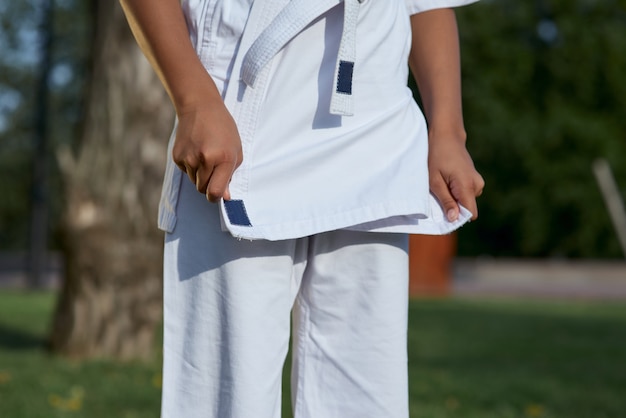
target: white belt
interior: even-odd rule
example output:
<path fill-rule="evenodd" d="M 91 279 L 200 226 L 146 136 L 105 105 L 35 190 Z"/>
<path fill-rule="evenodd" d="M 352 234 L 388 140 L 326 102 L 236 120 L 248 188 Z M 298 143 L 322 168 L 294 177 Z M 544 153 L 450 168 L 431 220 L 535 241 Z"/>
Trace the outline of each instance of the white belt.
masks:
<path fill-rule="evenodd" d="M 335 68 L 335 85 L 331 95 L 330 113 L 345 116 L 354 115 L 352 93 L 352 81 L 356 55 L 356 31 L 358 19 L 359 7 L 364 0 L 291 0 L 255 41 L 247 52 L 242 63 L 241 78 L 248 86 L 253 87 L 260 72 L 285 45 L 315 19 L 330 9 L 343 2 L 344 6 L 344 15 L 342 36 Z"/>

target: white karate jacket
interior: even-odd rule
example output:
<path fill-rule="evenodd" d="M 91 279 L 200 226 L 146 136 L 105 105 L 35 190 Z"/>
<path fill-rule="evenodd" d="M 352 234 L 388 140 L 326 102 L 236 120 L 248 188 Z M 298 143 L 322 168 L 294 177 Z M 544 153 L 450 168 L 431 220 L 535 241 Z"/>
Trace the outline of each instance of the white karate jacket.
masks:
<path fill-rule="evenodd" d="M 230 187 L 232 201 L 220 201 L 223 227 L 238 238 L 275 240 L 295 238 L 342 228 L 380 232 L 443 234 L 456 229 L 470 218 L 471 214 L 463 208 L 459 220 L 449 223 L 428 188 L 426 123 L 407 86 L 409 53 L 411 39 L 410 14 L 441 7 L 459 6 L 475 0 L 184 0 L 182 4 L 192 41 L 202 62 L 217 84 L 237 124 L 242 141 L 244 161 L 234 174 Z M 178 196 L 183 174 L 170 159 L 167 165 L 159 213 L 159 228 L 171 232 L 175 226 Z M 168 145 L 170 156 L 176 127 Z"/>

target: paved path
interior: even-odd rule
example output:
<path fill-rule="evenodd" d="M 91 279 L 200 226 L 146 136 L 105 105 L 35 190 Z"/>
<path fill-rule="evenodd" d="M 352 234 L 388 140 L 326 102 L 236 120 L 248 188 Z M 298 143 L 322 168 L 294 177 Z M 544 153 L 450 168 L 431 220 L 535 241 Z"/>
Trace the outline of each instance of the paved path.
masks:
<path fill-rule="evenodd" d="M 24 288 L 28 287 L 29 276 L 28 273 L 28 258 L 26 253 L 0 253 L 0 288 Z M 48 268 L 41 279 L 43 289 L 55 289 L 60 286 L 63 268 L 61 254 L 57 253 L 49 253 L 47 257 Z"/>
<path fill-rule="evenodd" d="M 494 296 L 595 299 L 616 300 L 626 300 L 626 261 L 552 260 L 458 258 L 453 265 L 452 295 L 471 296 Z M 25 254 L 0 254 L 0 288 L 27 288 L 28 277 L 26 273 L 27 259 Z M 43 288 L 55 289 L 60 286 L 62 274 L 62 259 L 59 253 L 51 253 L 48 259 L 49 268 L 43 279 Z"/>
<path fill-rule="evenodd" d="M 487 295 L 595 299 L 626 300 L 626 261 L 614 260 L 610 261 L 586 260 L 556 260 L 542 259 L 538 260 L 522 259 L 465 259 L 461 258 L 456 260 L 453 270 L 453 279 L 452 293 L 462 295 Z"/>

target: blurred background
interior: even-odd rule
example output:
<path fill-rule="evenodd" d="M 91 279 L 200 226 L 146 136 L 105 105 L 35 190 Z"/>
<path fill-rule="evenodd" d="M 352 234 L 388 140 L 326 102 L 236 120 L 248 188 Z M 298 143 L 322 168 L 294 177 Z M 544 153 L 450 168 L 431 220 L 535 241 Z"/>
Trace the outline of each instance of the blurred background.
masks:
<path fill-rule="evenodd" d="M 411 237 L 411 293 L 409 343 L 412 417 L 515 417 L 620 418 L 626 416 L 626 222 L 623 204 L 626 188 L 626 0 L 487 0 L 458 10 L 463 59 L 464 107 L 469 149 L 488 186 L 479 201 L 480 218 L 453 235 L 433 239 Z M 66 0 L 0 1 L 0 416 L 10 418 L 63 417 L 157 417 L 160 392 L 161 258 L 163 236 L 156 229 L 156 212 L 173 113 L 166 94 L 135 44 L 117 2 Z M 289 416 L 288 388 L 286 384 L 285 417 Z"/>

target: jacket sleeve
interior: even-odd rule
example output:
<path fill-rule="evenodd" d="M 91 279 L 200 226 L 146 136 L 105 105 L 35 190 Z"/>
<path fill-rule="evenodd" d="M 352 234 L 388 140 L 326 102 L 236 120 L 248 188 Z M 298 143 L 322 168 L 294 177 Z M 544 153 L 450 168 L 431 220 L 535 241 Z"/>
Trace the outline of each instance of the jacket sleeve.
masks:
<path fill-rule="evenodd" d="M 479 0 L 405 0 L 409 14 L 414 14 L 422 12 L 429 10 L 440 8 L 447 8 L 461 6 L 473 3 Z"/>

